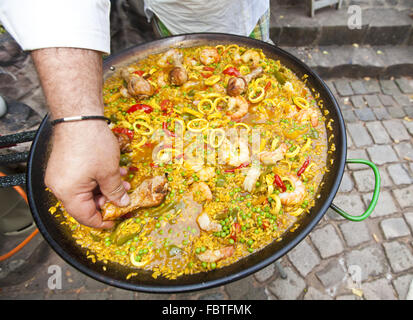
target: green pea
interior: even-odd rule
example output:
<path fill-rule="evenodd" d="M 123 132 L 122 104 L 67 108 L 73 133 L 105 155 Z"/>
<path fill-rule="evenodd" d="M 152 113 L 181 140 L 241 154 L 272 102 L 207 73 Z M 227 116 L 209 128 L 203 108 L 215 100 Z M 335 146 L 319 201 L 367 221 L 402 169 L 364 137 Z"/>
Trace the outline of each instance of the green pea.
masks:
<path fill-rule="evenodd" d="M 159 222 L 155 224 L 156 229 L 157 228 L 160 228 L 161 224 Z"/>
<path fill-rule="evenodd" d="M 207 268 L 207 263 L 206 262 L 202 262 L 202 266 L 203 268 Z"/>
<path fill-rule="evenodd" d="M 201 252 L 205 252 L 206 251 L 206 247 L 203 246 L 200 248 Z"/>
<path fill-rule="evenodd" d="M 215 269 L 216 267 L 216 263 L 214 262 L 213 261 L 210 265 L 211 269 Z"/>
<path fill-rule="evenodd" d="M 230 244 L 234 244 L 235 241 L 231 238 L 230 237 L 229 242 Z"/>
<path fill-rule="evenodd" d="M 254 241 L 251 239 L 249 239 L 247 243 L 249 243 L 247 244 L 251 246 L 252 245 Z"/>
<path fill-rule="evenodd" d="M 138 256 L 135 256 L 135 261 L 140 262 L 142 258 L 140 255 L 136 255 Z"/>

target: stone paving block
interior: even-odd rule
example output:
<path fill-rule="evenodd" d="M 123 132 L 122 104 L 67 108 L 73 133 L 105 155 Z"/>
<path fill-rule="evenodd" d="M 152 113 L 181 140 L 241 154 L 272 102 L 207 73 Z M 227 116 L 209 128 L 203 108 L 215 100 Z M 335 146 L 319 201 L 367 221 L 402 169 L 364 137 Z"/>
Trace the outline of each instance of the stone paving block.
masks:
<path fill-rule="evenodd" d="M 411 143 L 407 142 L 400 142 L 402 143 L 395 144 L 394 147 L 400 159 L 404 160 L 413 161 L 413 148 Z"/>
<path fill-rule="evenodd" d="M 379 245 L 374 245 L 358 250 L 353 250 L 345 254 L 347 269 L 351 266 L 357 266 L 361 268 L 361 280 L 364 281 L 372 277 L 379 276 L 388 271 L 387 262 L 384 254 Z"/>
<path fill-rule="evenodd" d="M 406 120 L 404 120 L 402 121 L 404 125 L 409 133 L 409 134 L 413 136 L 413 122 L 412 120 L 408 121 Z"/>
<path fill-rule="evenodd" d="M 271 263 L 271 264 L 257 272 L 254 275 L 257 281 L 262 282 L 264 282 L 271 278 L 273 275 L 275 270 L 275 266 L 274 263 Z"/>
<path fill-rule="evenodd" d="M 368 130 L 373 139 L 376 144 L 386 144 L 391 142 L 391 140 L 385 129 L 380 121 L 374 121 L 376 122 L 372 122 L 366 123 L 366 127 Z"/>
<path fill-rule="evenodd" d="M 396 94 L 398 95 L 393 95 L 393 97 L 397 104 L 403 107 L 407 107 L 411 106 L 410 100 L 408 96 L 401 94 Z"/>
<path fill-rule="evenodd" d="M 378 96 L 383 105 L 383 106 L 387 107 L 391 107 L 396 105 L 396 104 L 392 96 L 381 94 L 378 95 Z"/>
<path fill-rule="evenodd" d="M 353 91 L 350 85 L 348 80 L 344 79 L 338 79 L 333 81 L 336 89 L 339 95 L 344 96 L 349 96 L 353 95 Z"/>
<path fill-rule="evenodd" d="M 408 274 L 400 276 L 392 281 L 397 293 L 399 300 L 405 300 L 410 286 L 410 284 L 413 279 L 413 274 Z"/>
<path fill-rule="evenodd" d="M 284 270 L 288 278 L 284 279 L 280 277 L 271 282 L 268 286 L 269 291 L 273 294 L 278 298 L 282 300 L 294 300 L 298 298 L 306 287 L 306 284 L 304 280 L 290 268 L 286 267 Z"/>
<path fill-rule="evenodd" d="M 383 106 L 382 102 L 380 100 L 377 95 L 365 95 L 364 98 L 368 107 L 373 108 L 377 108 Z"/>
<path fill-rule="evenodd" d="M 394 196 L 395 196 L 397 201 L 402 208 L 412 207 L 413 205 L 413 186 L 409 186 L 404 188 L 398 189 L 394 189 L 393 192 Z"/>
<path fill-rule="evenodd" d="M 394 183 L 394 184 L 398 185 L 409 184 L 413 182 L 413 180 L 408 171 L 402 164 L 398 163 L 399 164 L 392 164 L 387 167 L 388 172 Z"/>
<path fill-rule="evenodd" d="M 356 150 L 351 149 L 349 150 L 347 150 L 347 158 L 350 159 L 364 159 L 369 160 L 369 158 L 365 150 L 363 149 L 354 149 Z M 354 170 L 365 169 L 366 167 L 365 165 L 361 164 L 349 164 L 347 165 L 350 170 Z"/>
<path fill-rule="evenodd" d="M 370 145 L 373 143 L 365 127 L 360 123 L 350 123 L 346 126 L 356 146 L 357 147 L 361 147 Z"/>
<path fill-rule="evenodd" d="M 391 240 L 395 238 L 406 236 L 410 235 L 410 232 L 406 223 L 403 218 L 390 218 L 384 220 L 380 222 L 380 226 L 383 232 L 384 236 L 387 240 Z"/>
<path fill-rule="evenodd" d="M 360 120 L 363 121 L 372 121 L 376 120 L 375 113 L 371 110 L 373 109 L 366 108 L 362 108 L 364 109 L 357 109 L 356 108 L 355 113 Z"/>
<path fill-rule="evenodd" d="M 342 110 L 342 114 L 345 121 L 345 122 L 350 123 L 358 121 L 358 119 L 355 114 L 352 110 Z"/>
<path fill-rule="evenodd" d="M 332 209 L 332 208 L 329 207 L 327 210 L 326 215 L 329 219 L 338 220 L 344 220 L 344 217 L 343 217 Z"/>
<path fill-rule="evenodd" d="M 372 170 L 368 169 L 364 170 L 362 170 L 353 172 L 353 175 L 357 189 L 361 192 L 366 192 L 375 190 L 374 189 L 375 182 L 374 178 L 374 174 Z"/>
<path fill-rule="evenodd" d="M 359 212 L 360 214 L 365 211 L 364 205 L 361 199 L 359 194 L 355 193 L 352 193 L 348 194 L 337 194 L 335 198 L 334 199 L 333 203 L 340 208 L 350 214 L 355 214 L 356 216 Z"/>
<path fill-rule="evenodd" d="M 333 226 L 329 224 L 324 227 L 314 230 L 310 235 L 312 241 L 319 252 L 322 258 L 327 258 L 336 255 L 340 253 L 344 250 L 342 243 L 336 231 Z"/>
<path fill-rule="evenodd" d="M 315 251 L 306 241 L 302 241 L 299 245 L 296 246 L 293 250 L 288 253 L 288 257 L 291 262 L 296 268 L 303 277 L 307 276 L 314 268 L 316 266 L 320 263 L 320 259 Z"/>
<path fill-rule="evenodd" d="M 329 262 L 323 269 L 315 273 L 317 277 L 321 282 L 325 288 L 328 288 L 333 286 L 339 283 L 344 279 L 346 275 L 345 271 L 337 259 L 333 259 L 329 261 Z"/>
<path fill-rule="evenodd" d="M 389 114 L 392 118 L 398 118 L 396 119 L 402 118 L 406 116 L 406 114 L 403 107 L 397 106 L 393 106 L 391 107 L 387 107 L 386 109 Z"/>
<path fill-rule="evenodd" d="M 406 94 L 413 94 L 413 87 L 410 85 L 409 81 L 405 78 L 397 78 L 399 79 L 395 79 L 395 81 L 401 92 L 405 93 Z"/>
<path fill-rule="evenodd" d="M 379 195 L 378 201 L 376 206 L 374 210 L 371 215 L 372 218 L 385 216 L 390 215 L 397 212 L 398 210 L 394 201 L 389 191 L 381 191 Z M 363 195 L 363 200 L 366 206 L 367 207 L 371 201 L 372 197 L 372 193 L 368 193 Z"/>
<path fill-rule="evenodd" d="M 396 298 L 391 285 L 388 281 L 387 279 L 379 279 L 374 281 L 362 284 L 362 288 L 364 297 L 367 300 L 395 300 Z"/>
<path fill-rule="evenodd" d="M 390 115 L 385 107 L 377 107 L 379 108 L 374 108 L 373 111 L 378 121 L 379 120 L 387 120 L 392 119 L 392 116 Z"/>
<path fill-rule="evenodd" d="M 350 99 L 354 107 L 359 109 L 367 107 L 366 106 L 366 102 L 364 100 L 362 96 L 351 96 L 351 98 Z"/>
<path fill-rule="evenodd" d="M 354 143 L 351 137 L 348 133 L 348 131 L 346 131 L 347 147 L 348 148 L 352 148 L 354 145 Z"/>
<path fill-rule="evenodd" d="M 411 252 L 408 247 L 404 244 L 396 241 L 392 241 L 394 242 L 383 243 L 383 246 L 392 269 L 395 273 L 404 271 L 409 269 L 413 267 L 413 256 Z"/>
<path fill-rule="evenodd" d="M 398 87 L 394 81 L 392 80 L 386 80 L 380 79 L 379 82 L 383 93 L 387 95 L 395 95 L 400 94 L 400 91 Z"/>
<path fill-rule="evenodd" d="M 401 141 L 410 139 L 410 136 L 400 120 L 385 120 L 387 121 L 383 121 L 383 124 L 389 134 L 394 141 Z"/>
<path fill-rule="evenodd" d="M 407 116 L 410 116 L 408 117 L 413 118 L 413 106 L 411 105 L 409 106 L 404 106 L 403 109 Z"/>
<path fill-rule="evenodd" d="M 369 230 L 368 230 L 366 222 L 362 221 L 357 223 L 352 222 L 348 222 L 340 224 L 339 226 L 344 238 L 347 245 L 351 247 L 357 246 L 372 239 Z"/>
<path fill-rule="evenodd" d="M 338 296 L 337 295 L 336 300 L 359 300 L 360 298 L 355 295 L 340 295 L 342 296 Z"/>
<path fill-rule="evenodd" d="M 366 148 L 371 160 L 377 165 L 381 165 L 384 164 L 398 161 L 398 158 L 396 154 L 392 148 L 388 145 L 375 145 L 371 147 Z"/>
<path fill-rule="evenodd" d="M 354 183 L 351 178 L 349 174 L 345 171 L 343 175 L 341 183 L 339 188 L 339 192 L 349 192 L 353 189 L 354 185 Z"/>
<path fill-rule="evenodd" d="M 366 93 L 369 94 L 380 93 L 381 91 L 381 89 L 378 81 L 374 79 L 369 79 L 371 80 L 362 80 L 364 85 L 365 90 L 366 88 Z"/>
<path fill-rule="evenodd" d="M 305 295 L 304 296 L 304 300 L 332 300 L 332 297 L 328 295 L 323 293 L 316 289 L 312 287 L 309 287 Z"/>
<path fill-rule="evenodd" d="M 364 82 L 361 80 L 352 80 L 350 83 L 351 86 L 353 90 L 354 94 L 361 94 L 359 95 L 366 94 L 368 92 L 364 85 Z"/>
<path fill-rule="evenodd" d="M 228 294 L 230 299 L 236 300 L 241 299 L 246 299 L 247 294 L 250 299 L 252 298 L 250 294 L 252 290 L 257 289 L 253 282 L 253 278 L 254 277 L 250 276 L 248 277 L 243 279 L 235 282 L 233 282 L 225 286 L 225 289 Z M 264 287 L 261 288 L 262 294 L 264 291 Z"/>
<path fill-rule="evenodd" d="M 412 232 L 413 232 L 413 212 L 406 212 L 408 213 L 404 213 L 404 216 L 406 220 L 408 225 L 409 225 Z"/>
<path fill-rule="evenodd" d="M 133 300 L 134 298 L 134 292 L 128 290 L 118 289 L 120 288 L 116 288 L 112 290 L 111 291 L 111 299 L 114 300 Z"/>

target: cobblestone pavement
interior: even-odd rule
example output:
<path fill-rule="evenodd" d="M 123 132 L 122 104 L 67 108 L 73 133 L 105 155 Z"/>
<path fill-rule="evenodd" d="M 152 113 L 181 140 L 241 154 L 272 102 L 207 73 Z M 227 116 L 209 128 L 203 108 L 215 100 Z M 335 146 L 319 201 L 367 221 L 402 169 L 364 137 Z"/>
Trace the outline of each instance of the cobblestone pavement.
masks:
<path fill-rule="evenodd" d="M 279 261 L 282 269 L 273 264 L 246 278 L 222 287 L 190 293 L 169 295 L 136 293 L 119 289 L 102 284 L 83 275 L 62 261 L 45 243 L 39 235 L 27 250 L 40 251 L 31 267 L 19 271 L 19 255 L 0 266 L 0 282 L 6 277 L 15 277 L 14 285 L 3 287 L 0 291 L 0 299 L 194 299 L 392 299 L 405 299 L 410 284 L 413 279 L 413 129 L 413 81 L 407 78 L 380 80 L 366 78 L 357 80 L 343 79 L 334 79 L 326 81 L 340 102 L 348 133 L 348 158 L 369 159 L 378 165 L 382 180 L 382 186 L 378 204 L 372 215 L 363 222 L 348 222 L 330 210 L 308 237 Z M 350 213 L 357 214 L 363 212 L 370 201 L 374 184 L 374 176 L 371 170 L 357 164 L 350 164 L 347 169 L 334 203 Z M 63 279 L 62 289 L 48 290 L 49 273 L 47 268 L 52 265 L 61 266 Z M 17 270 L 17 276 L 11 270 Z"/>

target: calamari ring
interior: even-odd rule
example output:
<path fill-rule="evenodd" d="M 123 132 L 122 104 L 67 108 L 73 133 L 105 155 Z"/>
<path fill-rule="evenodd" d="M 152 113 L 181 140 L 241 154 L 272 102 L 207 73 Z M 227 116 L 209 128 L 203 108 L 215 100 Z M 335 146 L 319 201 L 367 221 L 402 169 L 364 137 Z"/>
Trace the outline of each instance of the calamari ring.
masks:
<path fill-rule="evenodd" d="M 208 78 L 204 81 L 206 85 L 211 86 L 215 84 L 221 80 L 219 79 L 221 79 L 219 75 L 214 75 Z"/>
<path fill-rule="evenodd" d="M 309 102 L 305 99 L 301 97 L 294 97 L 292 98 L 295 105 L 301 109 L 308 109 L 309 107 Z"/>
<path fill-rule="evenodd" d="M 235 124 L 234 127 L 235 128 L 240 127 L 244 127 L 247 131 L 248 134 L 251 130 L 251 128 L 246 124 L 242 122 L 239 122 Z"/>
<path fill-rule="evenodd" d="M 207 129 L 209 125 L 208 121 L 206 119 L 200 118 L 196 118 L 198 119 L 194 119 L 188 122 L 187 125 L 188 130 L 192 132 L 201 132 Z M 195 123 L 204 123 L 204 126 L 200 128 L 196 128 Z"/>
<path fill-rule="evenodd" d="M 133 123 L 133 128 L 135 132 L 142 135 L 147 136 L 151 135 L 154 131 L 154 128 L 145 122 L 141 120 L 138 120 Z M 138 126 L 138 125 L 146 128 L 150 131 L 144 131 L 136 127 Z"/>
<path fill-rule="evenodd" d="M 253 89 L 249 91 L 248 97 L 249 101 L 253 103 L 257 103 L 264 99 L 265 95 L 265 91 L 263 87 L 257 87 L 259 86 L 251 88 Z M 257 92 L 259 92 L 259 95 L 257 95 Z"/>
<path fill-rule="evenodd" d="M 245 65 L 240 66 L 240 70 L 239 68 L 241 74 L 244 75 L 246 75 L 250 73 L 251 72 L 249 67 Z"/>
<path fill-rule="evenodd" d="M 214 103 L 209 99 L 203 99 L 198 103 L 197 107 L 199 112 L 203 114 L 207 114 L 211 113 L 215 110 L 214 105 Z M 211 106 L 209 107 L 211 108 L 206 108 L 207 105 Z"/>
<path fill-rule="evenodd" d="M 219 128 L 217 129 L 210 129 L 209 132 L 209 144 L 214 148 L 218 148 L 223 142 L 225 138 L 225 132 L 223 129 Z M 219 138 L 220 137 L 215 134 L 220 133 L 221 140 L 220 138 L 219 140 Z M 218 137 L 218 140 L 215 144 L 215 138 L 217 138 Z"/>

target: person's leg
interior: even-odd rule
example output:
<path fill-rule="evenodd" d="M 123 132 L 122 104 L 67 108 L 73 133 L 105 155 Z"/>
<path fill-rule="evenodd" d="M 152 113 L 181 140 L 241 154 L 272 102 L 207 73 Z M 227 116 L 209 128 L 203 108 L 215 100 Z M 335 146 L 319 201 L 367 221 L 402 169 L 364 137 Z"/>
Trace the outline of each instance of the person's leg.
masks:
<path fill-rule="evenodd" d="M 270 33 L 269 29 L 270 23 L 270 9 L 268 9 L 259 20 L 253 30 L 249 36 L 249 37 L 267 42 L 271 44 L 275 44 L 274 43 L 270 38 Z"/>

